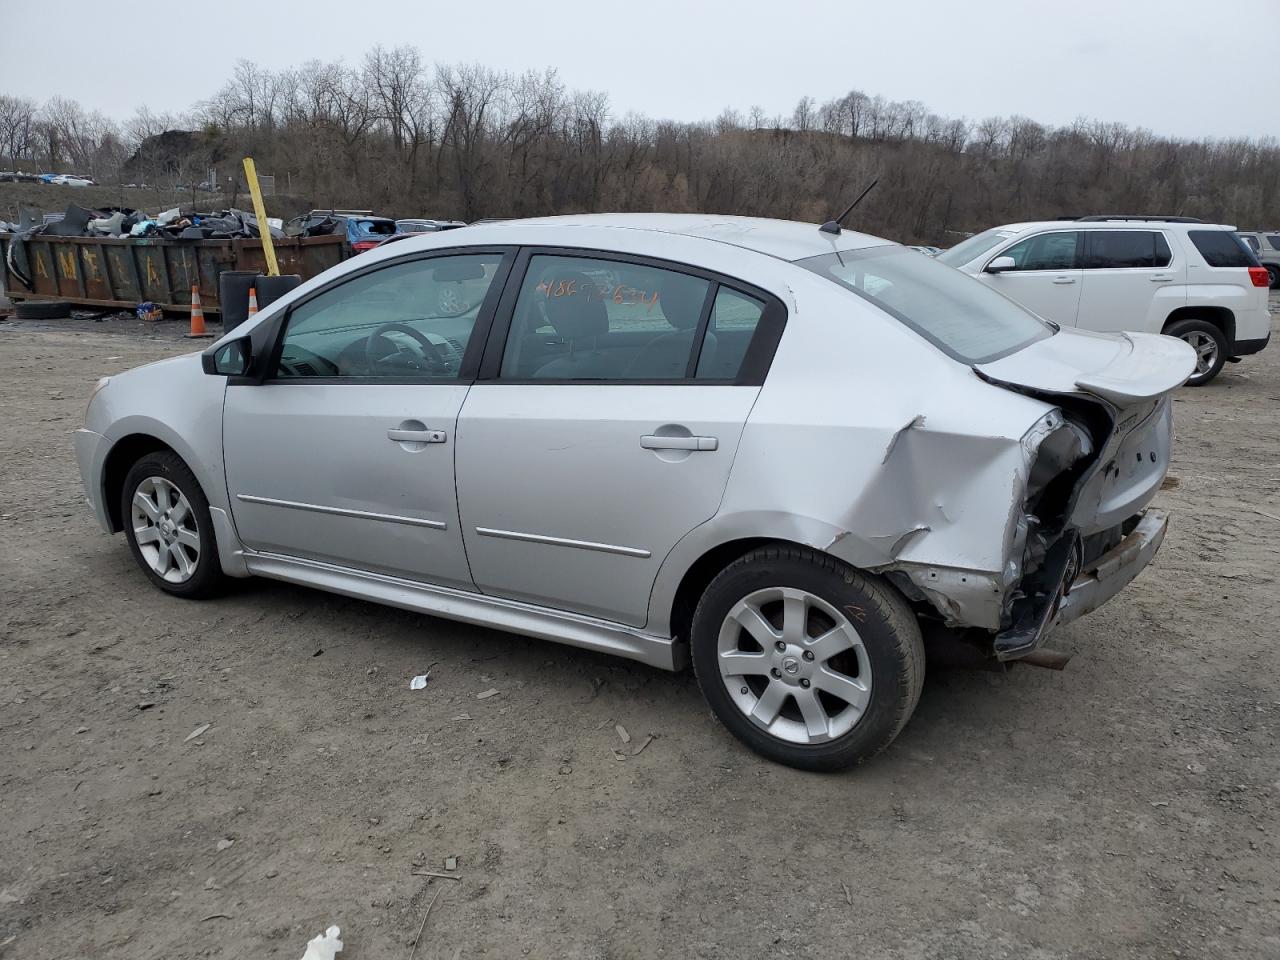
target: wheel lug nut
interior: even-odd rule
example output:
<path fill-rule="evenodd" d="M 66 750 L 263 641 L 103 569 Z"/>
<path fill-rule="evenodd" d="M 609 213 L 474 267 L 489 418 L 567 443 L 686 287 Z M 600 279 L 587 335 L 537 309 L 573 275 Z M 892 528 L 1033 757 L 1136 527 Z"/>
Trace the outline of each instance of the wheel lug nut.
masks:
<path fill-rule="evenodd" d="M 744 695 L 748 694 L 749 688 L 745 685 L 740 688 L 740 693 Z"/>
<path fill-rule="evenodd" d="M 814 653 L 811 651 L 805 651 L 803 654 L 803 658 L 807 661 L 814 661 Z"/>
<path fill-rule="evenodd" d="M 786 648 L 786 643 L 782 641 L 778 641 L 775 643 L 775 647 L 778 652 L 785 652 Z"/>
<path fill-rule="evenodd" d="M 781 679 L 781 671 L 776 667 L 771 669 L 771 676 L 777 679 Z"/>
<path fill-rule="evenodd" d="M 800 683 L 801 687 L 806 689 L 810 687 L 811 683 L 807 678 L 801 678 Z"/>

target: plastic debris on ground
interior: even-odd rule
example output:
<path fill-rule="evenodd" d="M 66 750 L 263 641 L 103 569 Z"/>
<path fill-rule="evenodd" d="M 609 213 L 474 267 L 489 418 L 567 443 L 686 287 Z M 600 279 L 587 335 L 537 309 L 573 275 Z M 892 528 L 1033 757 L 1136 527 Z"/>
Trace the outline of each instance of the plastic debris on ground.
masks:
<path fill-rule="evenodd" d="M 410 690 L 420 690 L 425 688 L 430 678 L 430 674 L 423 674 L 412 678 L 410 682 Z"/>
<path fill-rule="evenodd" d="M 343 943 L 340 938 L 340 928 L 335 925 L 327 928 L 323 934 L 316 937 L 308 942 L 301 960 L 334 960 L 336 954 L 343 950 Z"/>

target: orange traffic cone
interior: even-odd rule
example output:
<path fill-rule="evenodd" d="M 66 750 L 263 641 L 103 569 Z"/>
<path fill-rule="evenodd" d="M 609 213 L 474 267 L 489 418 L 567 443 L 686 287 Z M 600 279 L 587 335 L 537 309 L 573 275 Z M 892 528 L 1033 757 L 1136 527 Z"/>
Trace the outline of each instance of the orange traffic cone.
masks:
<path fill-rule="evenodd" d="M 189 338 L 210 338 L 214 336 L 206 330 L 198 286 L 193 284 L 191 296 L 191 313 Z"/>
<path fill-rule="evenodd" d="M 258 312 L 258 306 L 255 288 L 251 287 L 249 291 L 249 303 L 247 316 L 252 317 Z"/>

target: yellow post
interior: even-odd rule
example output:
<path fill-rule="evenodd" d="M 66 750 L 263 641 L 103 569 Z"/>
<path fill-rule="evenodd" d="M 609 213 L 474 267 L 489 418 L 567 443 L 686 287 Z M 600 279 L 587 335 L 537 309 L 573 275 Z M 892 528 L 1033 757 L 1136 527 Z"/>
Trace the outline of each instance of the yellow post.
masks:
<path fill-rule="evenodd" d="M 265 208 L 253 159 L 247 157 L 242 160 L 249 189 L 251 193 L 255 215 L 257 219 L 264 252 L 264 257 L 267 269 L 267 276 L 279 276 L 279 270 L 269 226 L 267 220 Z"/>

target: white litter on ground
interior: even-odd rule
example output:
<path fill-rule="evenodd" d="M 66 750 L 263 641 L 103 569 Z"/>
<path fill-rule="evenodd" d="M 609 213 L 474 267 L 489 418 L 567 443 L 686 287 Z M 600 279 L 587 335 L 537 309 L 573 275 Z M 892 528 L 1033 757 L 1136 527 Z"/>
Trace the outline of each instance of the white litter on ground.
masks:
<path fill-rule="evenodd" d="M 323 935 L 318 936 L 309 941 L 301 960 L 334 960 L 335 954 L 343 950 L 343 943 L 339 938 L 341 929 L 335 925 L 328 928 Z"/>

